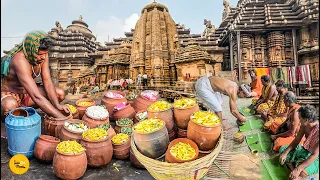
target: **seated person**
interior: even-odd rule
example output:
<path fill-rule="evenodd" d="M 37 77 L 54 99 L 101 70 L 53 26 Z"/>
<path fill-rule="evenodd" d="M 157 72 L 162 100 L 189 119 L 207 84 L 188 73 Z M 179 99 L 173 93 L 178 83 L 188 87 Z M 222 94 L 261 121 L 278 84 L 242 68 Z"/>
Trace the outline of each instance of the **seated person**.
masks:
<path fill-rule="evenodd" d="M 268 121 L 275 118 L 281 119 L 281 118 L 283 119 L 282 123 L 286 118 L 288 109 L 284 102 L 284 95 L 287 91 L 285 87 L 284 86 L 284 81 L 282 80 L 278 80 L 275 84 L 278 94 L 274 103 L 274 104 L 269 111 L 262 111 L 262 112 L 261 116 L 263 120 Z"/>
<path fill-rule="evenodd" d="M 99 92 L 99 87 L 97 83 L 96 85 L 90 93 L 90 94 L 94 94 L 98 92 Z"/>
<path fill-rule="evenodd" d="M 251 78 L 251 82 L 250 86 L 246 84 L 242 84 L 239 89 L 240 91 L 240 96 L 250 98 L 250 97 L 259 98 L 261 96 L 261 92 L 263 87 L 261 80 L 261 77 L 257 76 L 257 73 L 255 69 L 250 69 L 249 72 L 249 74 Z"/>
<path fill-rule="evenodd" d="M 284 102 L 289 109 L 287 115 L 288 113 L 288 115 L 284 122 L 282 120 L 278 120 L 275 118 L 265 123 L 265 127 L 268 122 L 268 127 L 273 135 L 271 135 L 271 139 L 274 140 L 274 145 L 273 150 L 275 151 L 279 151 L 279 148 L 284 145 L 288 145 L 293 141 L 297 134 L 301 125 L 298 114 L 299 115 L 297 110 L 300 108 L 300 105 L 296 104 L 296 97 L 294 93 L 290 91 L 289 91 L 285 93 L 284 98 Z"/>
<path fill-rule="evenodd" d="M 302 177 L 311 175 L 315 174 L 319 172 L 319 121 L 317 116 L 317 112 L 316 108 L 310 105 L 306 105 L 298 108 L 299 117 L 301 124 L 301 126 L 297 136 L 296 137 L 289 146 L 282 146 L 280 149 L 280 164 L 282 165 L 286 163 L 293 170 L 290 174 L 290 179 L 296 179 L 300 176 Z M 306 139 L 303 145 L 298 145 L 304 136 Z"/>
<path fill-rule="evenodd" d="M 270 76 L 268 75 L 264 75 L 261 77 L 261 81 L 263 85 L 262 92 L 262 93 L 259 99 L 253 104 L 253 108 L 255 109 L 257 113 L 262 114 L 263 111 L 267 111 L 272 107 L 277 96 L 276 86 L 275 85 L 271 83 Z"/>

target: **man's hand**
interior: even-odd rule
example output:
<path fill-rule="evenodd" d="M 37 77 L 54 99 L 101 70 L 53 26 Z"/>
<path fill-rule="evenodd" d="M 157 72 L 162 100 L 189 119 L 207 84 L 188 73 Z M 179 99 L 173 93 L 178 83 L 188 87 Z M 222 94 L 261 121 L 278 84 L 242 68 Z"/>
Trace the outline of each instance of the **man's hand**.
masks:
<path fill-rule="evenodd" d="M 293 180 L 297 179 L 302 171 L 299 167 L 299 166 L 296 168 L 290 173 L 289 178 L 292 180 Z"/>
<path fill-rule="evenodd" d="M 284 165 L 285 162 L 287 157 L 287 155 L 284 151 L 284 153 L 280 155 L 279 160 L 280 165 Z"/>
<path fill-rule="evenodd" d="M 66 105 L 60 105 L 60 103 L 57 107 L 58 110 L 62 111 L 63 110 L 65 112 L 69 114 L 71 112 L 68 106 Z"/>

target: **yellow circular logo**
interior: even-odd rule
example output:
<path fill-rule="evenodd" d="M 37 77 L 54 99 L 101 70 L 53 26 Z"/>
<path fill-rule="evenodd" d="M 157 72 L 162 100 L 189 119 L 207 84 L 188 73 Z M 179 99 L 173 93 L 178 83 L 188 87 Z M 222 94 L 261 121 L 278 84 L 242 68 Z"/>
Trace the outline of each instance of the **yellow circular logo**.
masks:
<path fill-rule="evenodd" d="M 10 169 L 13 173 L 18 174 L 23 174 L 28 171 L 30 163 L 29 162 L 28 158 L 25 156 L 21 154 L 17 154 L 15 155 L 10 159 L 9 164 Z"/>

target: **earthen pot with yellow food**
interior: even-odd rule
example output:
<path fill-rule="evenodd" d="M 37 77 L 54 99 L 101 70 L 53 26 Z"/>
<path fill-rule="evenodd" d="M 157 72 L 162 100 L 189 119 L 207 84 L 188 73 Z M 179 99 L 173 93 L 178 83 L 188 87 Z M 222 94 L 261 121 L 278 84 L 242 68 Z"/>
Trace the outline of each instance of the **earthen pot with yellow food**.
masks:
<path fill-rule="evenodd" d="M 199 150 L 197 144 L 191 140 L 186 138 L 180 138 L 173 140 L 169 145 L 167 151 L 166 150 L 165 160 L 170 163 L 181 163 L 185 162 L 192 161 L 198 158 Z"/>
<path fill-rule="evenodd" d="M 186 130 L 188 125 L 189 120 L 191 115 L 196 112 L 199 111 L 199 107 L 195 99 L 189 98 L 181 98 L 183 99 L 175 100 L 174 105 L 174 117 L 177 127 L 181 129 Z"/>
<path fill-rule="evenodd" d="M 111 141 L 111 139 L 108 135 L 107 131 L 105 129 L 101 128 L 93 128 L 95 129 L 90 129 L 82 134 L 81 144 L 86 150 L 87 157 L 88 161 L 88 165 L 92 167 L 99 167 L 109 164 L 112 159 L 113 153 L 113 149 Z"/>
<path fill-rule="evenodd" d="M 85 98 L 77 100 L 75 104 L 76 104 L 76 107 L 79 112 L 79 119 L 82 119 L 83 115 L 84 117 L 85 112 L 88 107 L 96 105 L 95 101 L 91 99 L 87 98 Z"/>
<path fill-rule="evenodd" d="M 209 111 L 197 111 L 192 115 L 190 116 L 190 120 L 188 124 L 187 137 L 189 139 L 195 142 L 198 146 L 199 150 L 204 151 L 208 151 L 213 149 L 216 145 L 219 139 L 221 132 L 221 125 L 219 117 L 215 114 Z"/>
<path fill-rule="evenodd" d="M 126 134 L 122 133 L 118 133 L 120 134 L 116 134 L 112 139 L 113 151 L 113 156 L 118 159 L 126 159 L 128 158 L 130 154 L 130 150 L 131 144 L 130 137 Z"/>
<path fill-rule="evenodd" d="M 75 141 L 64 141 L 62 142 L 61 142 L 57 145 L 56 152 L 53 159 L 53 170 L 56 176 L 62 179 L 78 179 L 83 176 L 86 171 L 87 167 L 87 157 L 85 151 L 85 150 L 80 144 Z"/>

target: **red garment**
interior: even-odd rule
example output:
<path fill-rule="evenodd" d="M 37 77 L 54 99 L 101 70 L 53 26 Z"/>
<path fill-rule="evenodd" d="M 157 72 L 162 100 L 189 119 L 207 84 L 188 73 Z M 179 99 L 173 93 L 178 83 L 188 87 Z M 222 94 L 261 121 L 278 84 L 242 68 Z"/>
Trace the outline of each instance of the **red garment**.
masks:
<path fill-rule="evenodd" d="M 256 98 L 261 96 L 261 94 L 263 86 L 261 81 L 261 77 L 259 76 L 257 76 L 256 79 L 251 82 L 251 91 L 256 93 L 259 95 L 254 98 Z"/>

